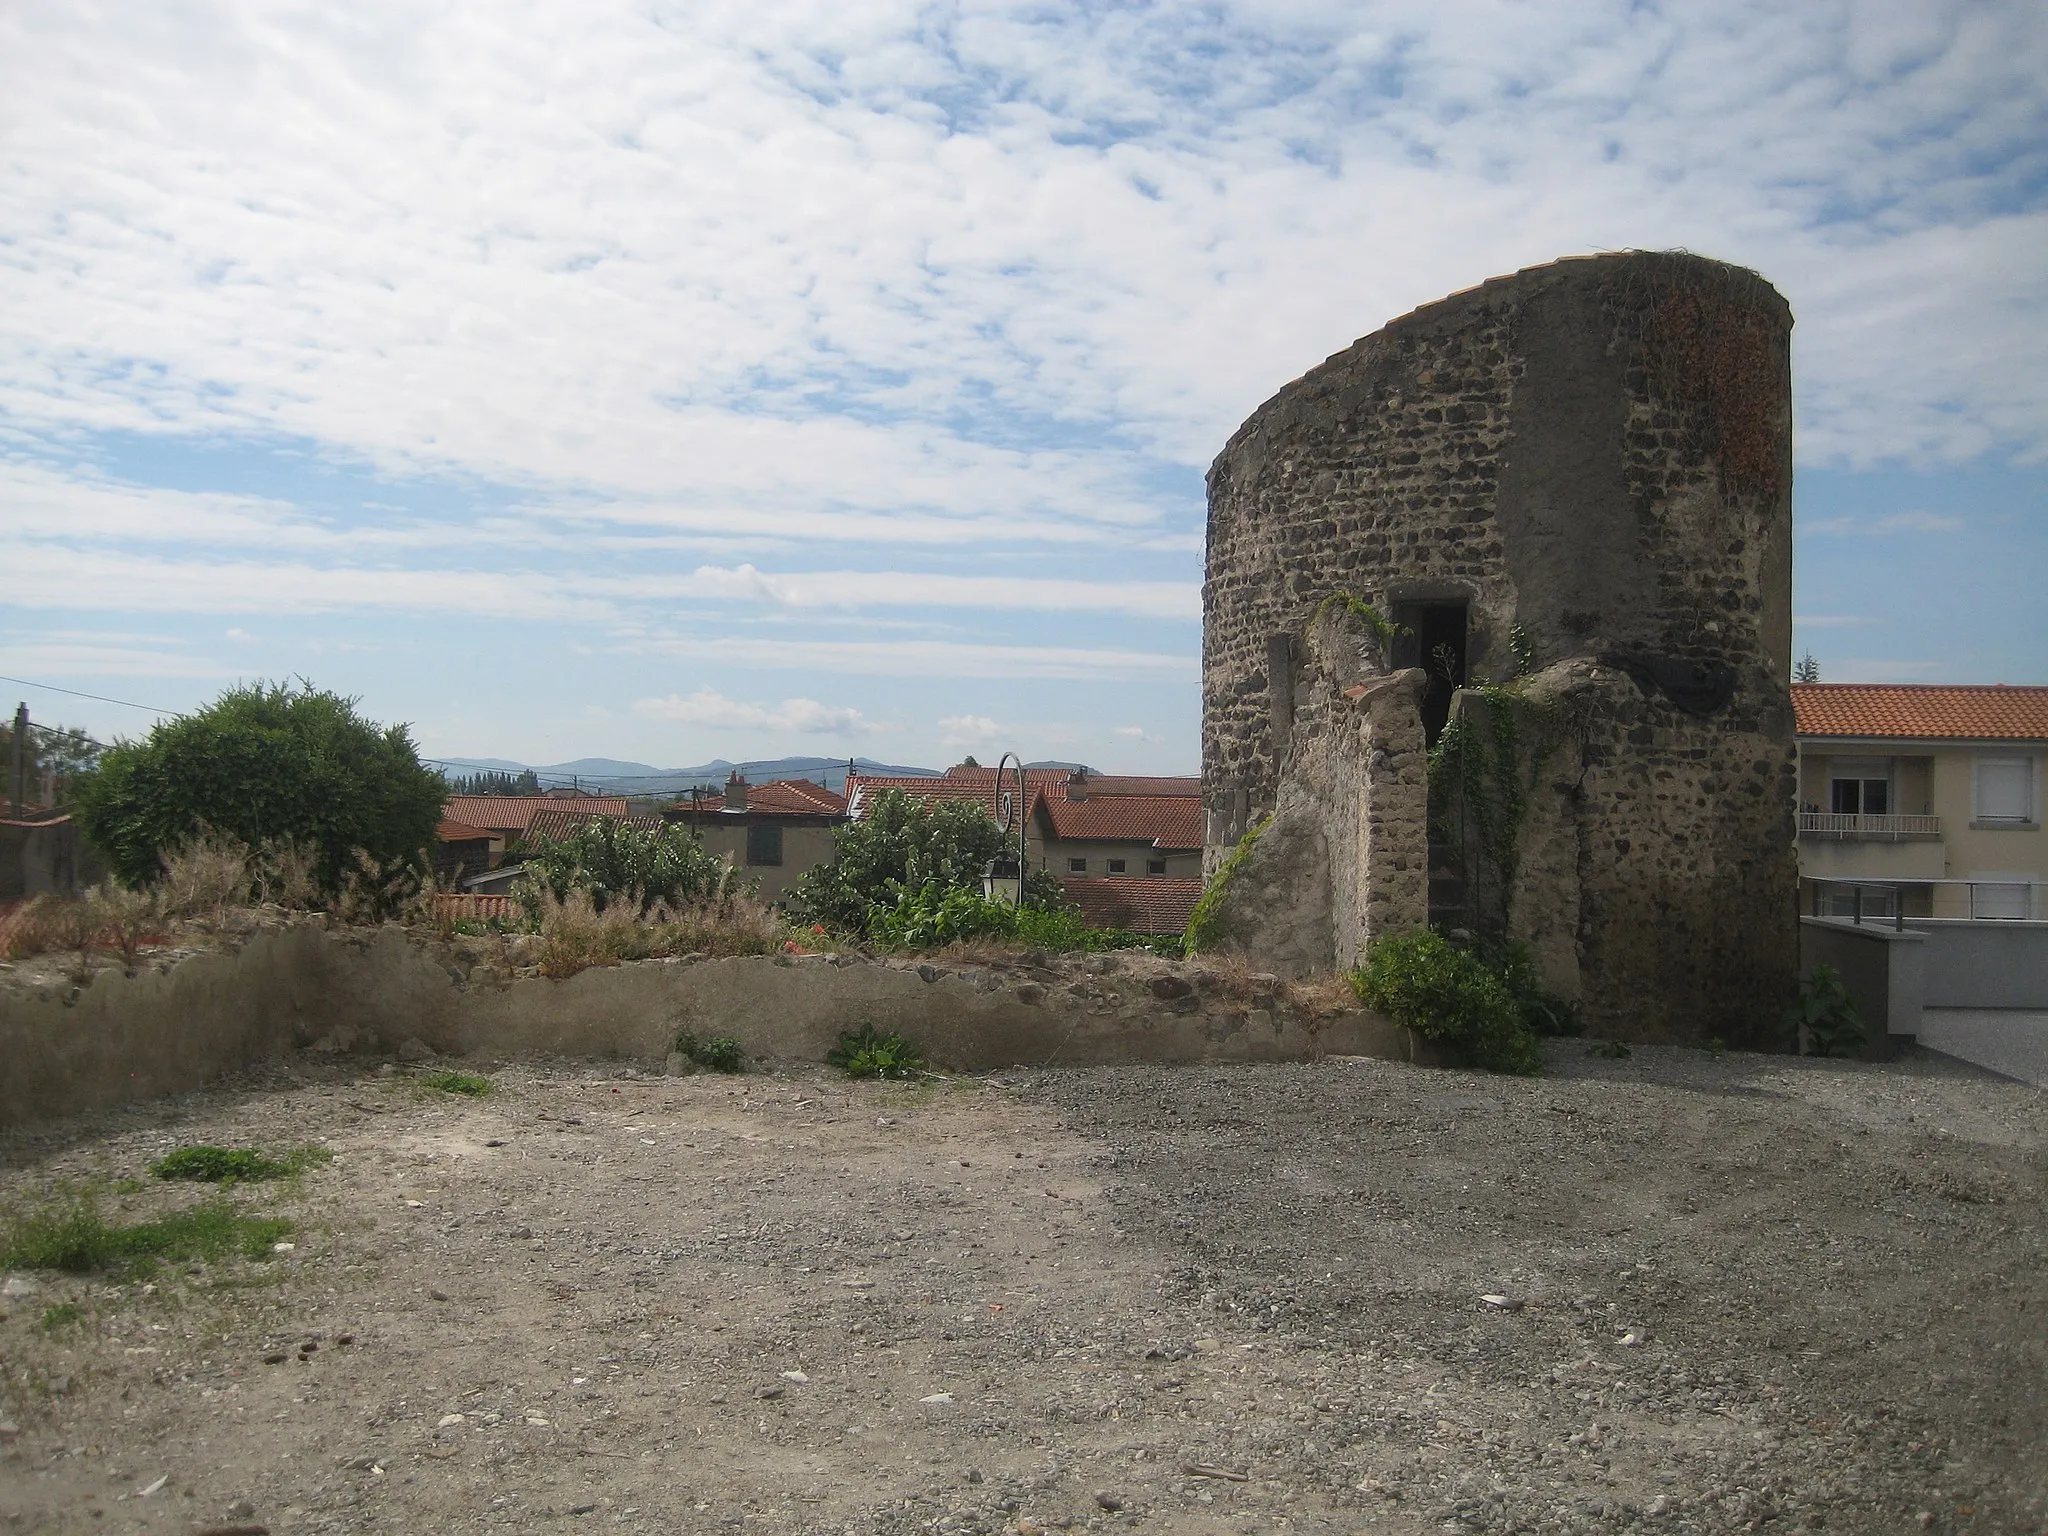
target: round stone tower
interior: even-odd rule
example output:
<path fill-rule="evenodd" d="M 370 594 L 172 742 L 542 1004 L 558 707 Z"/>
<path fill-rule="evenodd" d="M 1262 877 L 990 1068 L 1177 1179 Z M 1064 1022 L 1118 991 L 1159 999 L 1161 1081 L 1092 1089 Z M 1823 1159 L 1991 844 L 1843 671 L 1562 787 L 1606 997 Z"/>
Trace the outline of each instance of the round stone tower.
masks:
<path fill-rule="evenodd" d="M 1631 252 L 1565 260 L 1495 279 L 1394 320 L 1278 392 L 1235 434 L 1211 468 L 1204 616 L 1203 772 L 1210 868 L 1282 802 L 1299 709 L 1312 692 L 1310 626 L 1335 593 L 1371 606 L 1387 629 L 1383 669 L 1410 675 L 1424 740 L 1434 744 L 1458 713 L 1501 702 L 1500 684 L 1540 706 L 1561 737 L 1521 766 L 1529 778 L 1518 846 L 1493 869 L 1490 897 L 1484 869 L 1431 850 L 1430 917 L 1439 926 L 1492 927 L 1535 944 L 1554 983 L 1578 997 L 1595 1023 L 1647 1036 L 1758 1041 L 1775 1023 L 1796 971 L 1795 777 L 1790 701 L 1791 452 L 1790 307 L 1754 272 L 1683 253 Z"/>

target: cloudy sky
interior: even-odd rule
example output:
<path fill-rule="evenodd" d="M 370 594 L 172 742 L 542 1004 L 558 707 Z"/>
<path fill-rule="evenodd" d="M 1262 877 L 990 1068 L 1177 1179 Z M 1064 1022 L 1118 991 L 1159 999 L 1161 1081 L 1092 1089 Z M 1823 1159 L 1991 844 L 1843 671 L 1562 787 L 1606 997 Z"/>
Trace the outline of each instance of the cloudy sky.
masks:
<path fill-rule="evenodd" d="M 1237 423 L 1276 388 L 1395 314 L 1501 271 L 1601 248 L 1684 247 L 1761 269 L 1797 312 L 1799 637 L 1832 679 L 2048 681 L 2048 8 L 2022 3 L 1501 3 L 897 3 L 881 0 L 117 4 L 13 0 L 0 26 L 0 674 L 178 710 L 239 679 L 301 675 L 414 725 L 425 751 L 545 762 L 596 754 L 669 765 L 795 751 L 938 764 L 1007 747 L 1135 771 L 1196 768 L 1203 469 Z M 41 718 L 134 733 L 150 716 L 6 682 Z"/>

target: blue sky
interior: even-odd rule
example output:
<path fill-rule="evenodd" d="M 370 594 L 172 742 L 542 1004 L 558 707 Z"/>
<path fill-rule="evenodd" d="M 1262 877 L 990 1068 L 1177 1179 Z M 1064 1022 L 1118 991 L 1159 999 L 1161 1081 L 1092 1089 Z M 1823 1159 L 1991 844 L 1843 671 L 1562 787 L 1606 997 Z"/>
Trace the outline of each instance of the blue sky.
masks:
<path fill-rule="evenodd" d="M 1494 274 L 1578 251 L 1679 246 L 1757 267 L 1796 310 L 1798 640 L 1834 679 L 2048 682 L 2048 19 L 2023 4 L 1228 4 L 629 4 L 80 6 L 23 0 L 0 19 L 0 674 L 177 709 L 240 679 L 302 675 L 413 726 L 427 752 L 553 761 L 592 754 L 673 764 L 807 751 L 939 764 L 1008 747 L 1133 771 L 1196 768 L 1203 470 L 1234 427 L 1280 385 L 1396 314 Z M 44 719 L 132 734 L 148 716 L 4 684 Z"/>

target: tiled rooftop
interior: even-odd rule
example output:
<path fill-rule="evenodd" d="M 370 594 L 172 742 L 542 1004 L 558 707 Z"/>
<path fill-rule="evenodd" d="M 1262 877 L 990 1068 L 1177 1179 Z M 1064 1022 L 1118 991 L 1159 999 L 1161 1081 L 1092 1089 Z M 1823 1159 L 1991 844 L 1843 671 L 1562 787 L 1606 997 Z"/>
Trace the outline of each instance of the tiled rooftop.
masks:
<path fill-rule="evenodd" d="M 2048 741 L 2048 686 L 2016 685 L 1921 685 L 1813 683 L 1792 685 L 1797 732 L 1800 736 L 1869 739 Z"/>
<path fill-rule="evenodd" d="M 1079 908 L 1089 926 L 1122 928 L 1146 934 L 1170 934 L 1184 931 L 1194 905 L 1202 893 L 1203 883 L 1199 878 L 1067 878 L 1060 881 L 1065 899 Z"/>
<path fill-rule="evenodd" d="M 1044 808 L 1056 838 L 1149 842 L 1160 850 L 1199 850 L 1202 845 L 1202 807 L 1198 795 L 1096 795 L 1092 789 L 1084 802 L 1048 798 Z"/>
<path fill-rule="evenodd" d="M 593 817 L 626 817 L 629 813 L 628 801 L 622 797 L 478 796 L 450 796 L 442 812 L 446 820 L 487 828 L 498 835 L 515 836 L 524 833 L 535 816 L 541 813 L 566 810 L 581 820 Z"/>

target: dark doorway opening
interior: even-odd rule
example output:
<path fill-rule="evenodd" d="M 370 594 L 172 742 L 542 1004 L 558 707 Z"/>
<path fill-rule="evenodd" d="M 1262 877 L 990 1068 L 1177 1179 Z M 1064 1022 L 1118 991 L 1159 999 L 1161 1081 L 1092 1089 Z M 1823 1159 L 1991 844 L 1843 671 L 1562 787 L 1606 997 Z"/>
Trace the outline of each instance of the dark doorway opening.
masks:
<path fill-rule="evenodd" d="M 1447 723 L 1453 692 L 1466 682 L 1467 644 L 1467 606 L 1463 603 L 1413 603 L 1396 605 L 1394 619 L 1405 631 L 1396 638 L 1393 661 L 1397 667 L 1422 667 L 1429 677 L 1421 708 L 1427 744 L 1434 746 Z"/>

